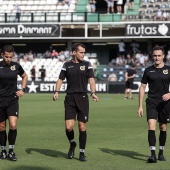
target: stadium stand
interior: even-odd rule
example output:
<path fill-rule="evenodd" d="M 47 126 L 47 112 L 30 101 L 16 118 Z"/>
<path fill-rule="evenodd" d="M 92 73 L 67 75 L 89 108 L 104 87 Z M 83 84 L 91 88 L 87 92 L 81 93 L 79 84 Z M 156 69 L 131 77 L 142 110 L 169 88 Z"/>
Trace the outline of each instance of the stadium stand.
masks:
<path fill-rule="evenodd" d="M 124 75 L 126 71 L 129 67 L 128 65 L 123 66 L 119 66 L 113 65 L 115 66 L 111 67 L 107 65 L 101 65 L 97 67 L 97 70 L 100 74 L 102 78 L 102 80 L 106 81 L 108 80 L 108 76 L 112 73 L 114 72 L 117 75 L 119 83 L 121 81 L 125 81 L 124 79 Z M 136 81 L 140 81 L 142 76 L 145 69 L 145 67 L 139 66 L 137 67 L 136 68 L 136 76 L 134 80 Z"/>
<path fill-rule="evenodd" d="M 105 12 L 100 12 L 92 13 L 88 12 L 86 7 L 88 3 L 88 0 L 71 0 L 69 7 L 67 4 L 63 5 L 59 4 L 60 5 L 56 5 L 56 1 L 54 0 L 28 0 L 30 1 L 22 0 L 1 0 L 0 7 L 0 22 L 14 22 L 15 20 L 15 15 L 14 6 L 15 4 L 19 4 L 21 8 L 21 20 L 20 22 L 54 22 L 76 22 L 74 21 L 81 22 L 85 22 L 83 21 L 92 22 L 111 22 L 115 21 L 115 22 L 131 20 L 138 20 L 139 11 L 143 10 L 142 9 L 138 10 L 142 3 L 146 8 L 147 4 L 148 3 L 144 2 L 140 3 L 140 0 L 134 0 L 134 6 L 133 10 L 128 9 L 126 4 L 125 6 L 125 10 L 124 14 L 118 14 L 114 13 L 112 14 L 108 14 Z M 5 13 L 7 14 L 4 16 L 4 12 Z M 5 20 L 6 15 L 7 18 Z"/>
<path fill-rule="evenodd" d="M 25 63 L 24 59 L 20 59 L 19 61 L 22 66 L 26 72 L 28 76 L 28 80 L 32 80 L 31 79 L 30 71 L 31 69 L 35 64 L 37 73 L 36 78 L 37 76 L 36 81 L 40 81 L 38 71 L 41 67 L 43 64 L 45 69 L 46 69 L 47 75 L 45 79 L 45 81 L 56 81 L 58 78 L 60 71 L 61 68 L 63 64 L 58 58 L 50 59 L 52 58 L 47 59 L 43 58 L 38 58 L 38 57 L 42 57 L 43 54 L 41 53 L 37 53 L 37 57 L 32 62 L 30 61 L 26 61 Z M 96 53 L 87 53 L 87 55 L 85 55 L 84 59 L 90 61 L 94 69 L 97 68 L 97 67 L 99 64 Z M 18 56 L 22 56 L 24 54 L 22 53 L 23 54 L 18 54 Z M 20 77 L 17 78 L 20 80 Z"/>

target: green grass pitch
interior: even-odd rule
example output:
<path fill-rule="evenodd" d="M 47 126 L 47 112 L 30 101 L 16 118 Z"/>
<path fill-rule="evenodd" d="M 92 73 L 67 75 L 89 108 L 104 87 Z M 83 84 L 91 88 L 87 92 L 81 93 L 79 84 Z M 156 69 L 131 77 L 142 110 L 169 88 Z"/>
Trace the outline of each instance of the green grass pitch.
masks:
<path fill-rule="evenodd" d="M 146 161 L 150 153 L 147 140 L 147 129 L 146 114 L 141 118 L 137 117 L 138 99 L 137 95 L 135 95 L 133 100 L 123 100 L 124 94 L 98 94 L 99 100 L 98 104 L 90 99 L 90 114 L 89 121 L 87 124 L 87 143 L 85 152 L 88 162 L 81 162 L 78 160 L 79 154 L 79 147 L 76 148 L 75 156 L 72 160 L 67 159 L 67 155 L 69 144 L 65 134 L 64 119 L 64 109 L 63 102 L 65 94 L 59 94 L 59 99 L 55 103 L 52 99 L 52 94 L 25 94 L 25 96 L 20 99 L 20 116 L 18 122 L 18 134 L 15 149 L 16 154 L 18 159 L 17 162 L 11 162 L 8 160 L 4 160 L 0 162 L 0 168 L 4 170 L 74 170 L 142 170 L 170 170 L 170 136 L 167 134 L 167 141 L 164 154 L 167 160 L 166 162 L 161 162 L 159 161 L 155 164 L 148 164 Z M 75 128 L 75 139 L 78 144 L 78 127 L 76 121 Z M 157 137 L 157 154 L 158 152 L 158 125 L 156 133 Z"/>

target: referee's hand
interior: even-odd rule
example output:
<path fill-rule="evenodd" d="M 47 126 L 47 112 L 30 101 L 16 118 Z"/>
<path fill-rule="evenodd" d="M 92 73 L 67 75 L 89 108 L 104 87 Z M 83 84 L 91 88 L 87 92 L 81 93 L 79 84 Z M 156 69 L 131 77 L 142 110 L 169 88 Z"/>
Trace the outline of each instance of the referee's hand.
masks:
<path fill-rule="evenodd" d="M 24 94 L 23 90 L 20 90 L 16 92 L 16 94 L 18 97 L 22 97 Z"/>
<path fill-rule="evenodd" d="M 93 93 L 92 96 L 93 101 L 98 102 L 99 100 L 95 93 Z"/>
<path fill-rule="evenodd" d="M 138 116 L 141 117 L 143 116 L 143 108 L 139 108 L 137 114 L 138 112 Z"/>
<path fill-rule="evenodd" d="M 58 98 L 58 92 L 56 92 L 55 94 L 54 92 L 53 99 L 55 102 Z"/>

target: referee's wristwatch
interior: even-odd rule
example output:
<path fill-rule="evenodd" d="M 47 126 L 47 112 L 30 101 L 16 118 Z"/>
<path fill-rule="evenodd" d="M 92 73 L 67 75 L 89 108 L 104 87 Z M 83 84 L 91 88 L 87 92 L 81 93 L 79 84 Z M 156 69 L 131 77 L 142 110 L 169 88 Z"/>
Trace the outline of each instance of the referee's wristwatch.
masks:
<path fill-rule="evenodd" d="M 24 92 L 25 92 L 25 88 L 20 89 Z"/>

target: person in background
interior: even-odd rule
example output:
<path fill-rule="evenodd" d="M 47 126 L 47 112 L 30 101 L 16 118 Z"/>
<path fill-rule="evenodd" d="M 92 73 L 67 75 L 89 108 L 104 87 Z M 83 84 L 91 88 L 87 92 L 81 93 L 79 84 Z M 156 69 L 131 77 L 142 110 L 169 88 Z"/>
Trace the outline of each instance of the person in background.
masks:
<path fill-rule="evenodd" d="M 129 9 L 132 10 L 134 9 L 134 0 L 129 0 L 129 4 L 127 5 L 129 5 Z"/>
<path fill-rule="evenodd" d="M 169 18 L 169 13 L 165 10 L 164 9 L 162 16 L 162 21 L 167 21 Z"/>
<path fill-rule="evenodd" d="M 96 1 L 94 0 L 89 0 L 90 8 L 91 6 L 91 11 L 92 13 L 96 12 Z"/>
<path fill-rule="evenodd" d="M 122 12 L 122 8 L 123 0 L 118 0 L 117 3 L 117 14 L 121 14 Z"/>
<path fill-rule="evenodd" d="M 117 77 L 118 76 L 114 73 L 111 73 L 108 77 L 108 82 L 114 82 L 118 80 Z"/>
<path fill-rule="evenodd" d="M 17 2 L 14 6 L 14 7 L 13 11 L 14 9 L 16 13 L 15 22 L 20 22 L 21 12 L 21 8 Z"/>
<path fill-rule="evenodd" d="M 157 21 L 155 20 L 160 19 L 161 22 L 162 20 L 162 14 L 163 14 L 161 9 L 159 8 L 161 7 L 159 7 L 156 12 L 154 16 L 154 21 Z"/>
<path fill-rule="evenodd" d="M 139 90 L 139 105 L 138 110 L 137 112 L 139 117 L 143 117 L 143 101 L 147 84 L 149 89 L 147 98 L 145 99 L 146 105 L 146 113 L 148 125 L 148 141 L 151 154 L 151 155 L 148 159 L 148 163 L 155 163 L 157 162 L 156 151 L 156 136 L 155 132 L 156 128 L 156 123 L 158 119 L 160 132 L 159 135 L 159 147 L 158 160 L 161 161 L 166 161 L 165 156 L 164 158 L 163 152 L 165 147 L 167 132 L 167 123 L 170 123 L 170 94 L 169 90 L 170 82 L 170 67 L 166 65 L 165 64 L 163 60 L 164 60 L 164 52 L 163 48 L 159 46 L 155 46 L 153 49 L 153 56 L 154 64 L 145 69 L 141 82 L 141 84 Z"/>
<path fill-rule="evenodd" d="M 125 95 L 124 99 L 133 99 L 132 95 L 133 83 L 136 73 L 135 66 L 135 64 L 131 64 L 131 68 L 129 70 L 128 68 L 125 74 L 125 94 L 123 95 Z M 129 93 L 129 98 L 128 95 L 128 91 Z"/>
<path fill-rule="evenodd" d="M 34 65 L 30 71 L 31 77 L 33 82 L 34 80 L 35 82 L 36 74 L 36 66 Z"/>
<path fill-rule="evenodd" d="M 76 118 L 76 116 L 78 121 L 79 135 L 79 150 L 80 148 L 79 160 L 83 162 L 88 161 L 85 157 L 85 151 L 87 135 L 86 130 L 86 124 L 88 120 L 89 110 L 89 101 L 87 93 L 87 86 L 89 81 L 91 92 L 91 96 L 94 101 L 98 102 L 98 98 L 96 95 L 95 90 L 96 86 L 95 84 L 93 68 L 90 62 L 84 60 L 85 51 L 85 47 L 83 44 L 79 43 L 75 43 L 72 47 L 72 51 L 73 57 L 71 60 L 67 61 L 64 63 L 60 73 L 58 81 L 56 83 L 56 88 L 53 96 L 53 100 L 57 100 L 59 96 L 59 91 L 62 84 L 65 79 L 67 80 L 67 87 L 65 99 L 64 103 L 65 107 L 65 127 L 66 135 L 69 141 L 70 145 L 70 147 L 68 153 L 68 158 L 71 159 L 75 156 L 74 155 L 75 149 L 77 144 L 76 144 L 74 136 L 74 127 Z"/>
<path fill-rule="evenodd" d="M 125 53 L 125 44 L 123 40 L 121 40 L 118 45 L 119 50 L 119 54 L 122 59 L 124 59 Z"/>
<path fill-rule="evenodd" d="M 46 69 L 45 69 L 43 64 L 40 70 L 39 68 L 39 70 L 41 81 L 44 81 L 46 76 Z"/>
<path fill-rule="evenodd" d="M 113 14 L 114 12 L 114 0 L 105 0 L 107 4 L 107 12 L 109 15 L 110 11 L 110 9 Z"/>

